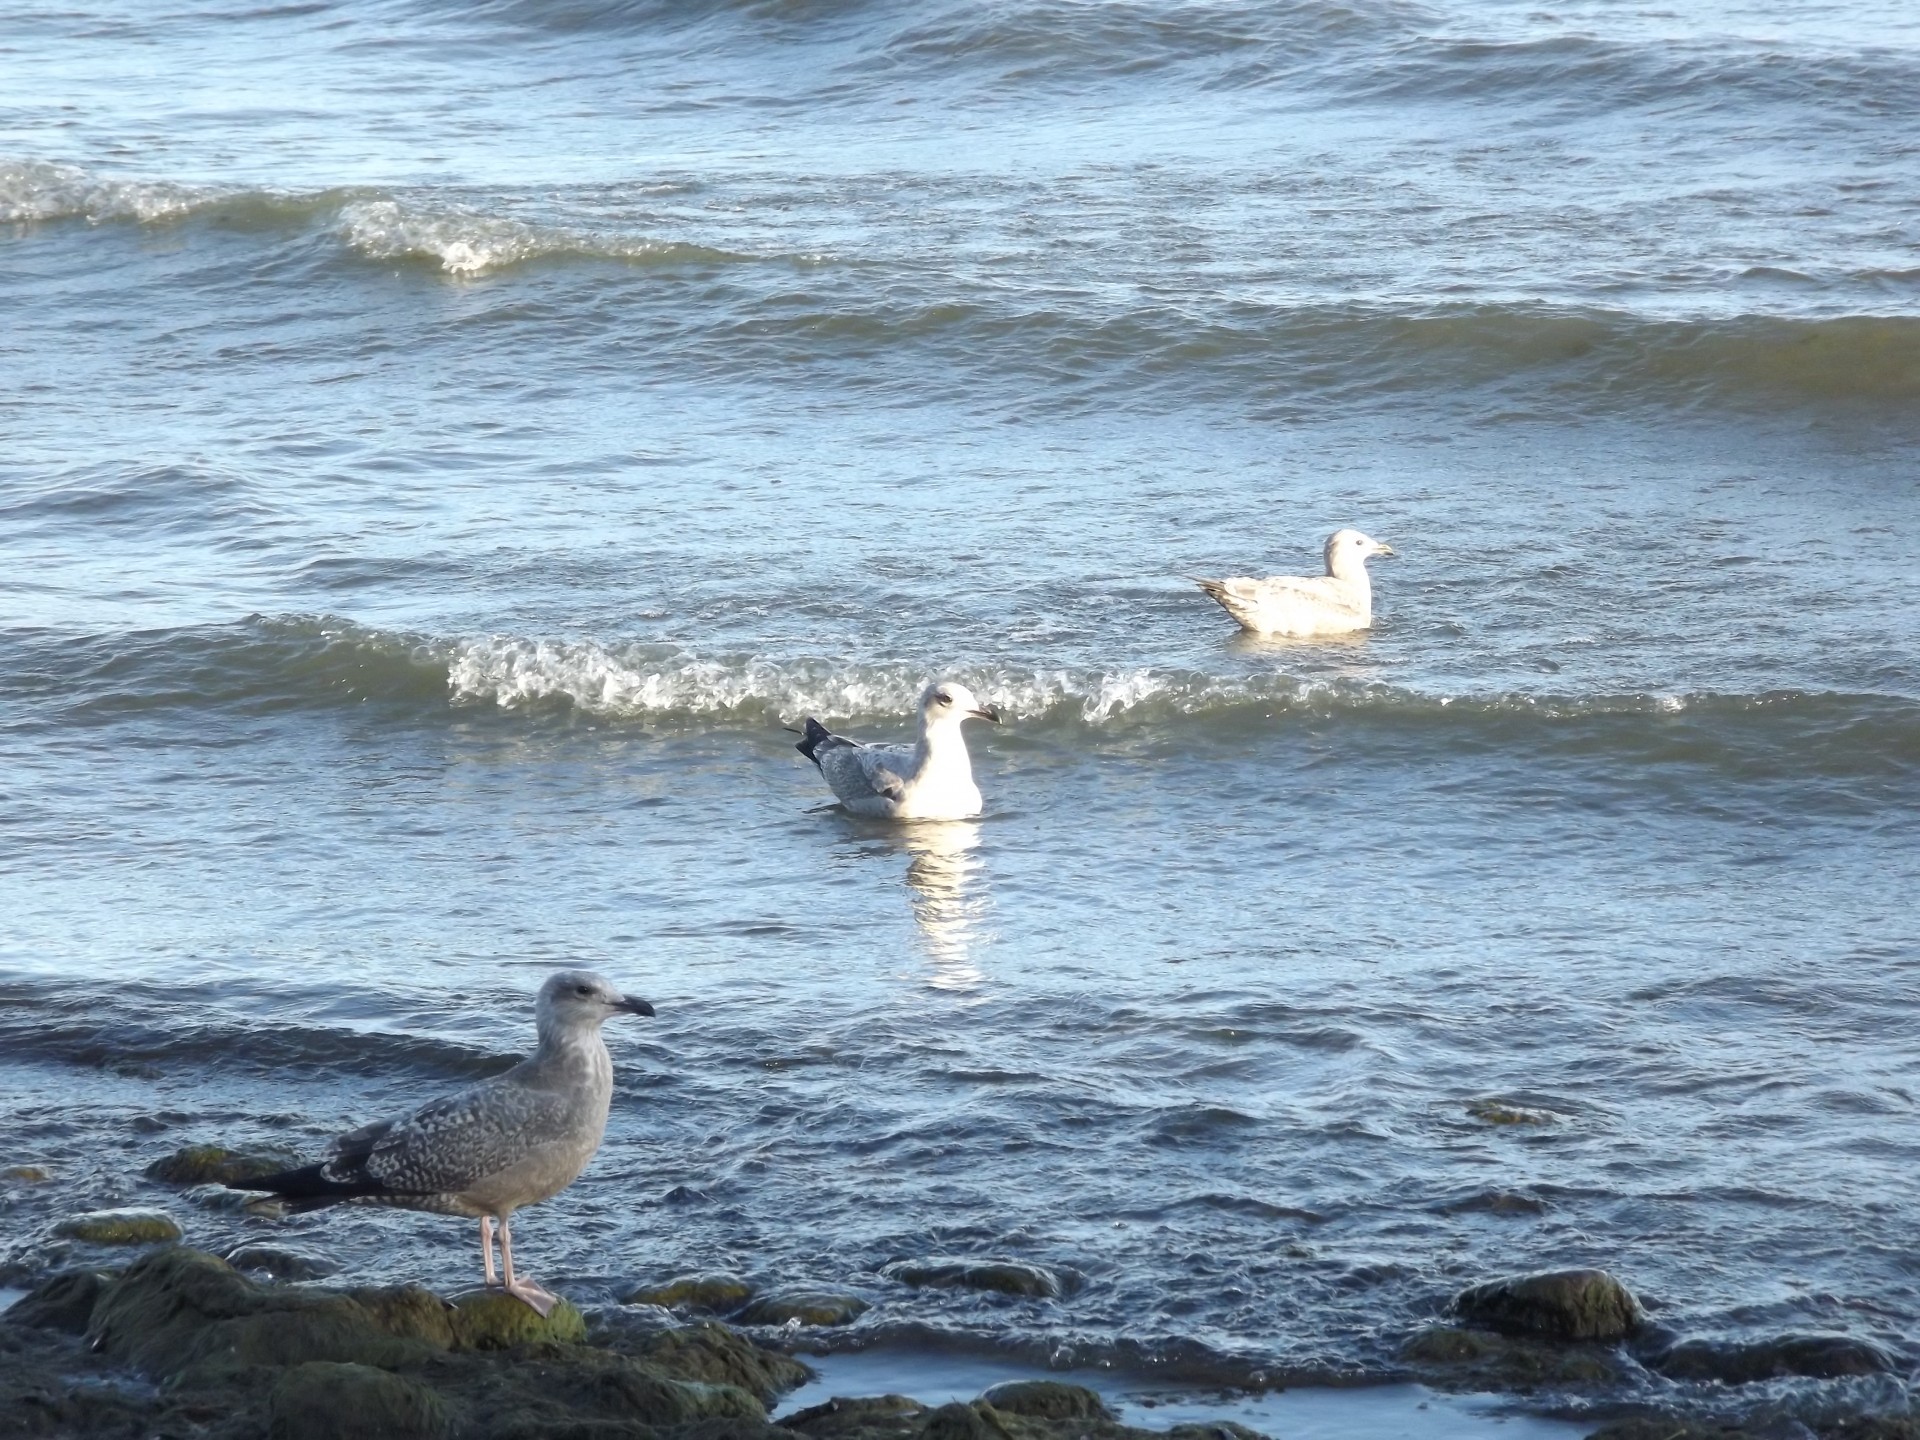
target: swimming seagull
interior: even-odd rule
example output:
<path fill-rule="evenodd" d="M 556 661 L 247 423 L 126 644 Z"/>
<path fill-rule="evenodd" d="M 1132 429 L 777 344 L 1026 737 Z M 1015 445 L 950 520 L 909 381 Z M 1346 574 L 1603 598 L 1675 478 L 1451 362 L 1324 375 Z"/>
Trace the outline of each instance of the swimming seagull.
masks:
<path fill-rule="evenodd" d="M 1371 628 L 1371 589 L 1365 563 L 1371 556 L 1393 556 L 1393 549 L 1354 529 L 1340 529 L 1326 539 L 1324 551 L 1327 574 L 1321 577 L 1283 576 L 1264 578 L 1234 577 L 1217 580 L 1195 578 L 1195 583 L 1219 604 L 1246 630 L 1261 635 L 1305 637 L 1346 633 Z"/>
<path fill-rule="evenodd" d="M 545 1317 L 559 1298 L 514 1269 L 509 1224 L 513 1211 L 551 1197 L 577 1179 L 601 1143 L 610 1108 L 613 1065 L 601 1035 L 601 1024 L 617 1012 L 653 1016 L 649 1002 L 623 995 L 607 979 L 590 971 L 567 971 L 549 977 L 535 1002 L 539 1044 L 533 1055 L 506 1073 L 422 1106 L 408 1115 L 382 1120 L 337 1138 L 322 1163 L 232 1184 L 229 1188 L 270 1192 L 289 1200 L 295 1213 L 347 1202 L 479 1218 L 486 1287 L 505 1289 Z M 493 1230 L 497 1221 L 504 1283 L 497 1280 L 493 1260 Z"/>
<path fill-rule="evenodd" d="M 845 809 L 855 815 L 905 820 L 951 820 L 972 817 L 981 812 L 982 799 L 971 773 L 970 759 L 961 728 L 966 720 L 976 718 L 999 724 L 1001 716 L 993 706 L 980 704 L 970 690 L 954 681 L 930 684 L 920 696 L 921 734 L 913 746 L 866 744 L 833 734 L 811 716 L 805 720 L 804 738 L 794 747 L 816 764 Z"/>

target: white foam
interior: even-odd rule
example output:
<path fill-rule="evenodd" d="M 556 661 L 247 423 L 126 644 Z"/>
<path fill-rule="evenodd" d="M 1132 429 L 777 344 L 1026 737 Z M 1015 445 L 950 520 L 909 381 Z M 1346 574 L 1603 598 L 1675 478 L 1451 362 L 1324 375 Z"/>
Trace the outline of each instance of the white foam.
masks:
<path fill-rule="evenodd" d="M 551 255 L 574 254 L 630 261 L 707 255 L 712 252 L 644 237 L 602 233 L 574 227 L 545 225 L 463 209 L 427 206 L 390 198 L 354 201 L 341 208 L 339 234 L 347 245 L 373 260 L 416 259 L 434 262 L 448 274 L 469 276 Z"/>
<path fill-rule="evenodd" d="M 174 218 L 220 198 L 224 191 L 157 181 L 114 180 L 96 176 L 78 167 L 37 161 L 0 160 L 0 223 L 29 223 L 81 217 L 95 223 L 123 218 L 148 224 Z"/>

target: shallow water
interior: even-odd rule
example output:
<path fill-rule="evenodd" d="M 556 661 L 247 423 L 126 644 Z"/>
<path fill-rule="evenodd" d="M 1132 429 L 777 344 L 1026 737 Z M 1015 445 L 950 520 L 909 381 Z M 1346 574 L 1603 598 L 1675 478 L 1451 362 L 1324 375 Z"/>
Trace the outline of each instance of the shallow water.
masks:
<path fill-rule="evenodd" d="M 0 615 L 0 1156 L 51 1164 L 62 1185 L 8 1191 L 10 1274 L 52 1264 L 44 1227 L 77 1206 L 164 1198 L 139 1169 L 188 1139 L 321 1145 L 337 1128 L 497 1069 L 528 1042 L 528 997 L 548 969 L 587 962 L 656 1002 L 660 1017 L 619 1030 L 613 1127 L 586 1181 L 521 1220 L 522 1258 L 584 1299 L 695 1267 L 850 1288 L 878 1302 L 853 1337 L 1212 1385 L 1395 1375 L 1397 1346 L 1462 1284 L 1523 1266 L 1605 1264 L 1685 1334 L 1854 1333 L 1920 1361 L 1913 890 L 1920 751 L 1915 440 L 1920 439 L 1920 27 L 1904 6 L 1476 5 L 583 3 L 0 4 L 0 556 L 10 583 Z M 932 674 L 958 675 L 1011 717 L 974 741 L 983 819 L 892 831 L 840 818 L 781 727 L 809 712 L 860 735 L 890 735 Z M 1303 569 L 1341 523 L 1390 539 L 1370 637 L 1317 644 L 1243 642 L 1183 575 Z M 437 1217 L 334 1212 L 273 1228 L 371 1278 L 467 1279 L 473 1238 Z M 904 1289 L 878 1268 L 929 1253 L 1028 1258 L 1083 1282 L 1054 1303 Z M 1684 1406 L 1905 1404 L 1900 1382 L 1784 1383 L 1731 1394 L 1637 1378 L 1632 1394 Z M 218 1248 L 269 1226 L 188 1200 L 189 1239 Z"/>

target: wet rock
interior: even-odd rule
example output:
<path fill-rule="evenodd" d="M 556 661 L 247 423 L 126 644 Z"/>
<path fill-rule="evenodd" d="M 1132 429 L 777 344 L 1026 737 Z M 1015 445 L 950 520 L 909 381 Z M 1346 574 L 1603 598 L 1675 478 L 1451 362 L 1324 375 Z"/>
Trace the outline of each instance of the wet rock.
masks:
<path fill-rule="evenodd" d="M 144 1172 L 149 1179 L 175 1185 L 228 1184 L 257 1178 L 287 1169 L 298 1157 L 268 1152 L 237 1152 L 215 1145 L 189 1145 L 149 1164 Z"/>
<path fill-rule="evenodd" d="M 1532 1216 L 1545 1213 L 1548 1207 L 1544 1201 L 1525 1193 L 1500 1190 L 1488 1190 L 1437 1206 L 1437 1213 L 1449 1215 L 1472 1213 L 1481 1213 L 1505 1216 Z"/>
<path fill-rule="evenodd" d="M 928 1408 L 920 1402 L 895 1393 L 879 1397 L 863 1398 L 835 1397 L 822 1404 L 798 1412 L 780 1421 L 783 1427 L 820 1439 L 876 1430 L 908 1429 Z"/>
<path fill-rule="evenodd" d="M 764 1405 L 813 1378 L 808 1366 L 790 1357 L 754 1345 L 742 1336 L 710 1320 L 682 1328 L 653 1332 L 622 1348 L 627 1353 L 680 1378 L 733 1386 L 755 1395 Z"/>
<path fill-rule="evenodd" d="M 164 1383 L 214 1385 L 254 1366 L 290 1366 L 318 1360 L 391 1368 L 417 1361 L 434 1352 L 427 1344 L 384 1332 L 369 1312 L 346 1296 L 258 1287 L 216 1257 L 175 1247 L 146 1255 L 109 1288 L 95 1307 L 87 1332 L 95 1349 Z"/>
<path fill-rule="evenodd" d="M 267 1245 L 249 1244 L 237 1247 L 225 1256 L 226 1263 L 243 1272 L 261 1274 L 283 1281 L 300 1281 L 318 1279 L 337 1272 L 339 1266 L 333 1262 L 306 1252 Z"/>
<path fill-rule="evenodd" d="M 1638 1301 L 1624 1285 L 1605 1271 L 1582 1269 L 1538 1273 L 1491 1282 L 1462 1291 L 1453 1301 L 1454 1311 L 1471 1324 L 1506 1333 L 1562 1340 L 1619 1340 L 1641 1325 L 1645 1316 Z"/>
<path fill-rule="evenodd" d="M 982 1401 L 1003 1413 L 1048 1420 L 1113 1419 L 1113 1415 L 1099 1395 L 1087 1387 L 1044 1379 L 1012 1380 L 993 1386 L 980 1397 Z"/>
<path fill-rule="evenodd" d="M 1672 1379 L 1713 1381 L 1738 1385 L 1784 1376 L 1831 1378 L 1887 1373 L 1896 1368 L 1894 1358 L 1875 1344 L 1852 1337 L 1834 1334 L 1786 1335 L 1756 1342 L 1728 1342 L 1699 1339 L 1682 1341 L 1649 1360 L 1649 1366 Z"/>
<path fill-rule="evenodd" d="M 742 1307 L 753 1296 L 753 1286 L 737 1276 L 716 1273 L 681 1276 L 656 1286 L 642 1287 L 625 1296 L 623 1303 L 657 1305 L 668 1309 L 705 1311 L 716 1314 L 727 1314 Z"/>
<path fill-rule="evenodd" d="M 480 1290 L 454 1297 L 449 1318 L 456 1348 L 480 1350 L 501 1350 L 547 1341 L 578 1343 L 586 1340 L 585 1316 L 570 1302 L 561 1298 L 548 1316 L 543 1317 L 519 1299 L 500 1291 Z"/>
<path fill-rule="evenodd" d="M 184 1233 L 178 1223 L 163 1210 L 145 1208 L 125 1208 L 94 1211 L 69 1217 L 55 1224 L 54 1231 L 58 1236 L 99 1244 L 151 1244 L 178 1241 Z"/>
<path fill-rule="evenodd" d="M 1525 1391 L 1544 1385 L 1598 1385 L 1623 1380 L 1629 1367 L 1613 1349 L 1596 1344 L 1573 1344 L 1505 1335 L 1490 1331 L 1435 1325 L 1414 1335 L 1402 1348 L 1401 1359 L 1420 1369 L 1424 1378 L 1445 1388 L 1486 1388 Z"/>
<path fill-rule="evenodd" d="M 454 1307 L 435 1293 L 415 1284 L 397 1287 L 359 1288 L 346 1291 L 347 1296 L 364 1311 L 380 1330 L 400 1338 L 420 1341 L 436 1350 L 453 1350 L 458 1342 L 453 1319 Z"/>
<path fill-rule="evenodd" d="M 0 1169 L 0 1182 L 27 1185 L 48 1183 L 52 1178 L 51 1172 L 44 1167 L 33 1165 L 14 1165 Z"/>
<path fill-rule="evenodd" d="M 1491 1098 L 1468 1101 L 1464 1108 L 1468 1115 L 1485 1123 L 1499 1126 L 1522 1125 L 1544 1125 L 1552 1123 L 1554 1117 L 1548 1112 L 1529 1109 Z"/>
<path fill-rule="evenodd" d="M 284 1371 L 273 1385 L 268 1402 L 268 1435 L 271 1440 L 355 1440 L 376 1435 L 386 1440 L 441 1440 L 449 1431 L 448 1407 L 437 1393 L 414 1380 L 363 1365 L 311 1361 Z"/>
<path fill-rule="evenodd" d="M 1059 1298 L 1068 1288 L 1061 1274 L 1036 1264 L 1014 1261 L 929 1260 L 895 1262 L 883 1268 L 882 1275 L 905 1284 L 920 1287 L 958 1287 L 1038 1298 Z"/>
<path fill-rule="evenodd" d="M 941 1405 L 925 1413 L 914 1433 L 922 1440 L 1006 1440 L 1006 1431 L 988 1407 L 956 1401 Z"/>
<path fill-rule="evenodd" d="M 4 1318 L 7 1323 L 79 1334 L 86 1330 L 95 1305 L 110 1283 L 109 1274 L 90 1270 L 77 1270 L 53 1276 L 6 1311 Z"/>
<path fill-rule="evenodd" d="M 739 1323 L 755 1325 L 783 1325 L 794 1322 L 809 1326 L 839 1326 L 851 1323 L 870 1308 L 869 1303 L 855 1296 L 818 1291 L 791 1291 L 762 1297 L 752 1302 L 736 1317 Z"/>
<path fill-rule="evenodd" d="M 1588 1436 L 1586 1440 L 1762 1440 L 1756 1433 L 1736 1426 L 1709 1421 L 1689 1421 L 1667 1416 L 1637 1417 L 1611 1422 Z"/>

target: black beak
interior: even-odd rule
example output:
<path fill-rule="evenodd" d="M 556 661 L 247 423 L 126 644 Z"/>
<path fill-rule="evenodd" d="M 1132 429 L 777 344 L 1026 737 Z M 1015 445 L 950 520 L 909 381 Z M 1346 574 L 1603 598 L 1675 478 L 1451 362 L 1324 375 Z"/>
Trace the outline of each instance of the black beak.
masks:
<path fill-rule="evenodd" d="M 653 1017 L 656 1013 L 653 1006 L 645 1000 L 634 997 L 624 997 L 621 1003 L 617 1008 L 639 1016 Z"/>
<path fill-rule="evenodd" d="M 968 712 L 973 716 L 996 724 L 1001 723 L 1001 717 L 996 707 L 990 705 L 986 705 Z"/>

